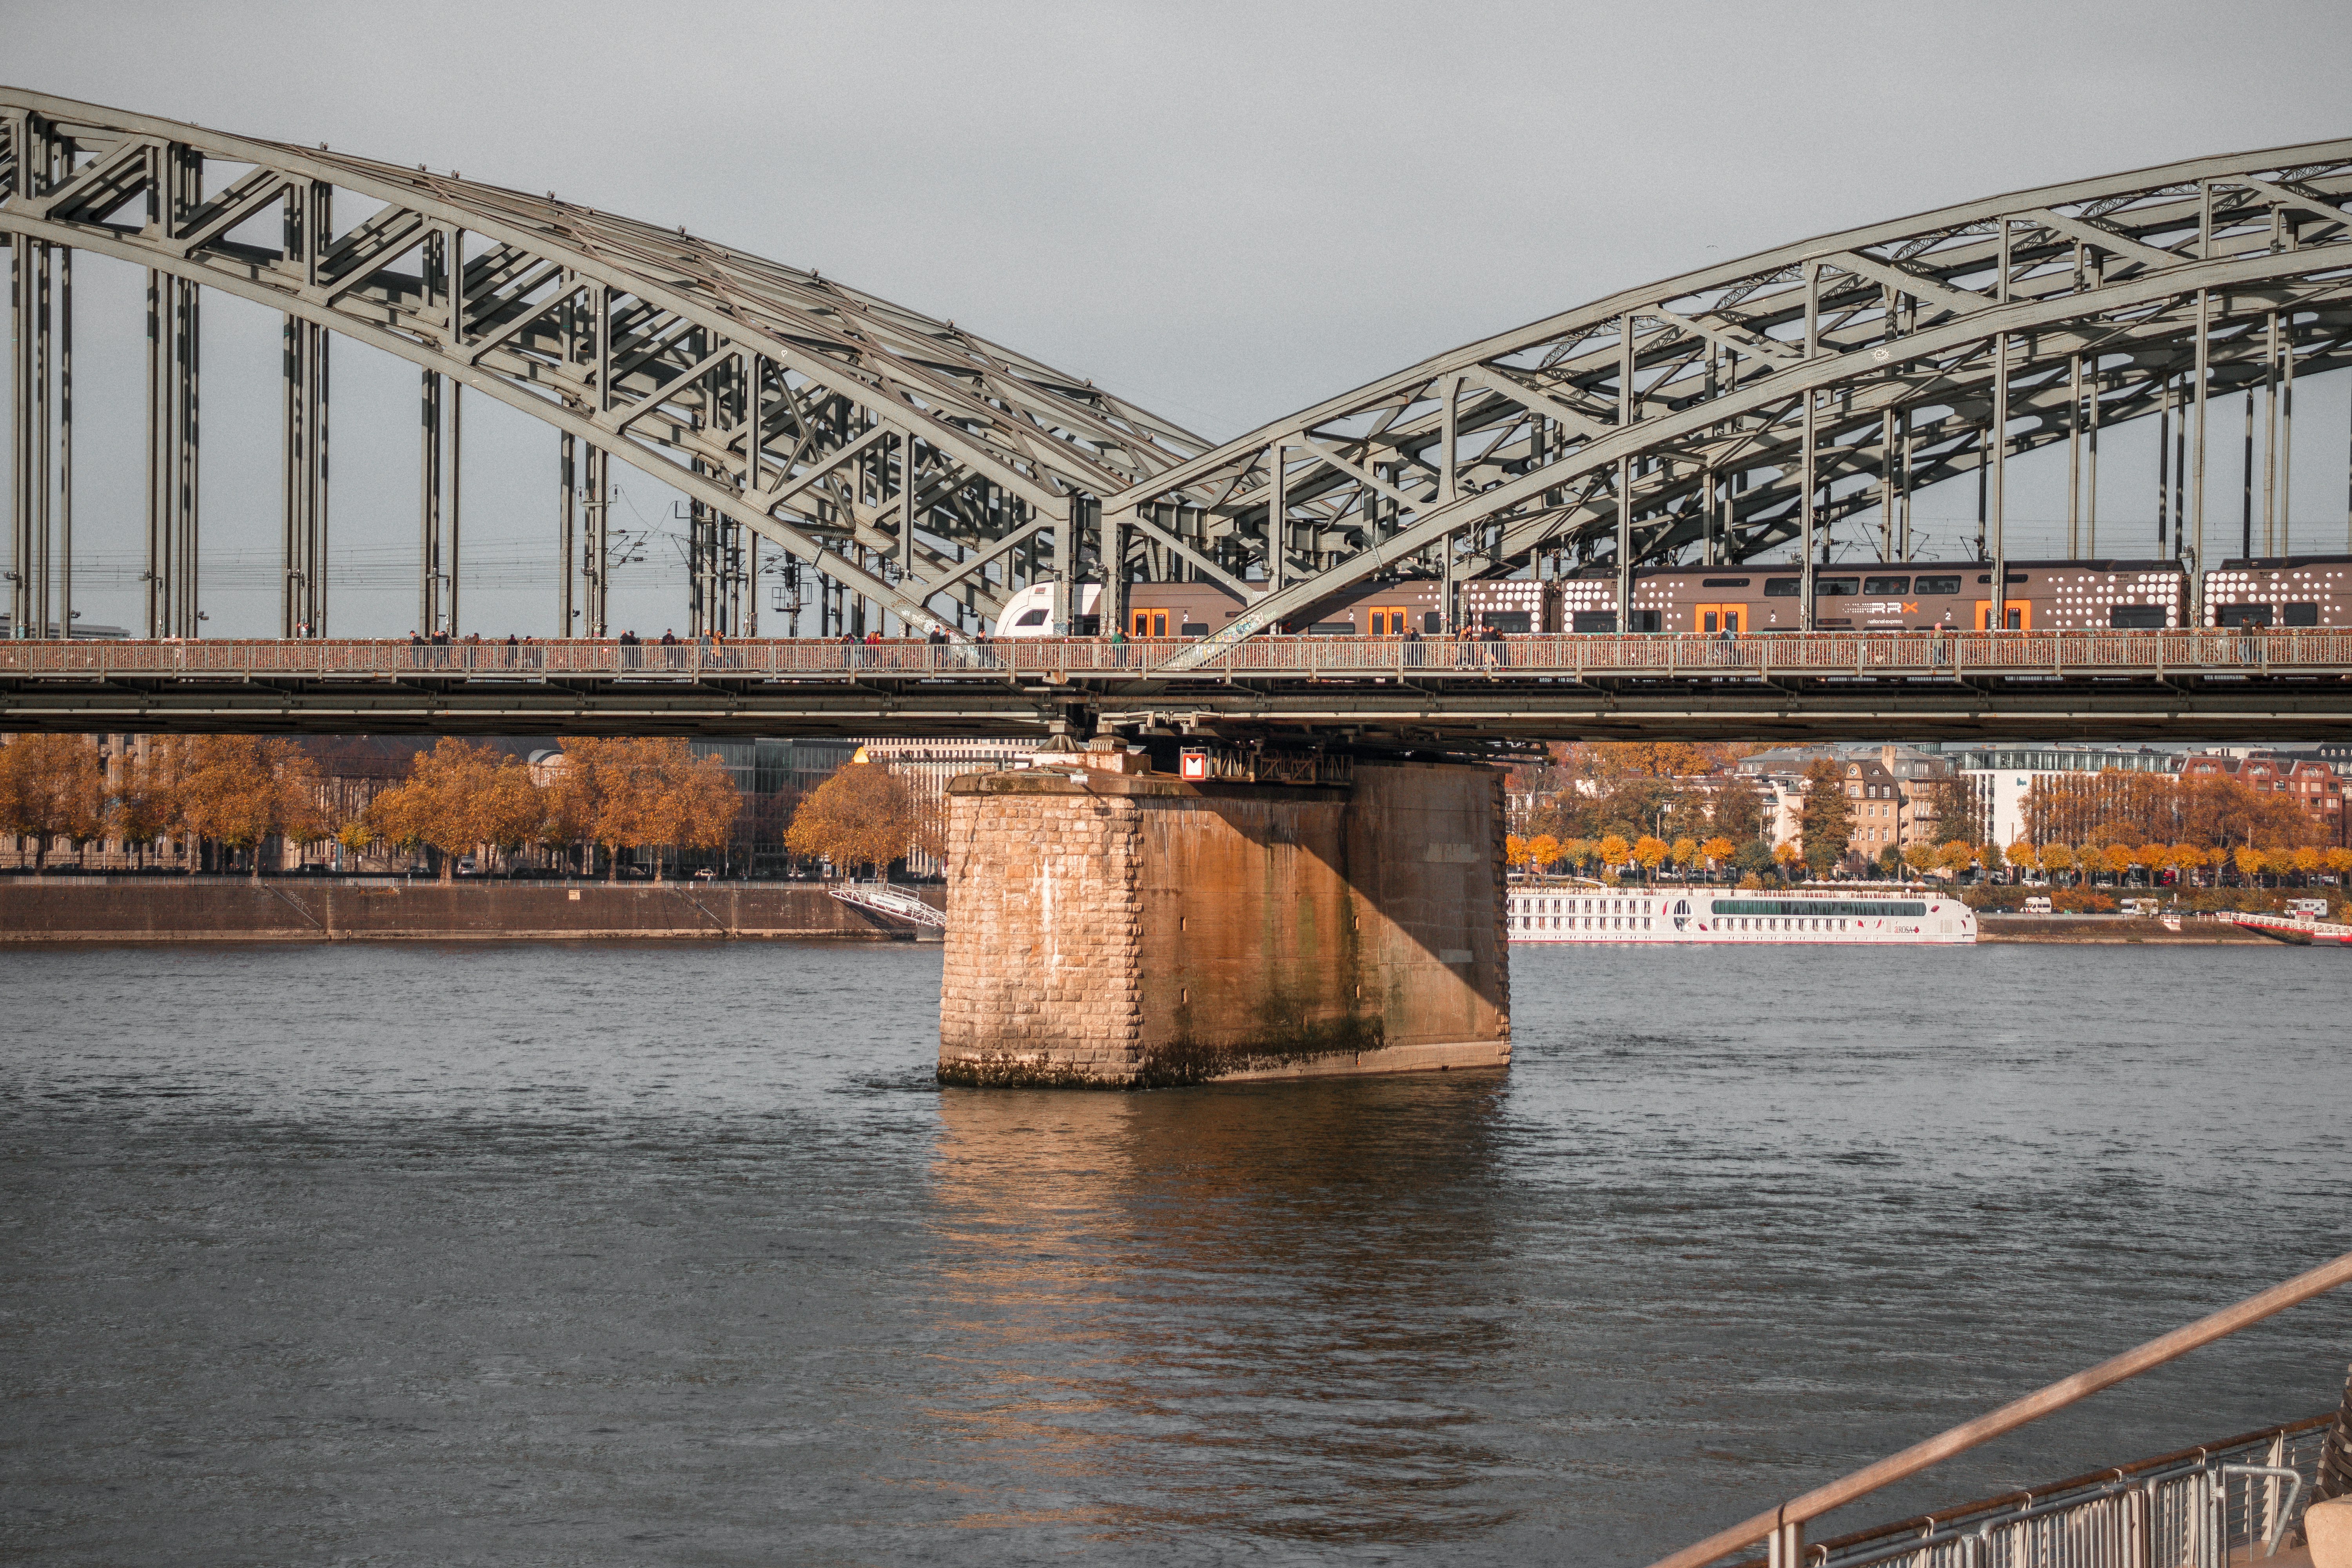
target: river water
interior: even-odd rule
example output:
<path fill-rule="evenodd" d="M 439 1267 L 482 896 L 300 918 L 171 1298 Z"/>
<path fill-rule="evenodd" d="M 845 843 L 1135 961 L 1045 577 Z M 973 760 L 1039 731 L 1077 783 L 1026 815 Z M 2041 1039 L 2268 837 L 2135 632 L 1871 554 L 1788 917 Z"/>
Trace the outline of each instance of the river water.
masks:
<path fill-rule="evenodd" d="M 2352 1246 L 2346 955 L 2295 949 L 1534 949 L 1515 956 L 1517 1064 L 1501 1072 L 1111 1095 L 941 1090 L 932 1082 L 937 948 L 742 944 L 63 951 L 0 955 L 0 1557 L 68 1564 L 367 1563 L 1643 1563 L 1700 1534 Z M 2319 1301 L 1871 1501 L 1839 1528 L 2135 1458 L 2330 1407 L 2352 1351 L 2352 1301 Z"/>

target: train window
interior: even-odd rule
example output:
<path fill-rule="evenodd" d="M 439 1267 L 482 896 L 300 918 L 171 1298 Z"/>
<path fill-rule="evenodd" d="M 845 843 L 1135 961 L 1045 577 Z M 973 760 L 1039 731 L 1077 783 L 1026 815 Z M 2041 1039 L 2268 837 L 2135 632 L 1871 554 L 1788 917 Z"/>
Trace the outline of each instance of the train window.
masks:
<path fill-rule="evenodd" d="M 1701 585 L 1709 588 L 1732 587 L 1746 587 L 1750 586 L 1753 579 L 1747 577 L 1717 577 L 1703 579 Z"/>
<path fill-rule="evenodd" d="M 1797 597 L 1801 595 L 1801 578 L 1772 578 L 1765 580 L 1764 595 L 1769 597 Z"/>
<path fill-rule="evenodd" d="M 2110 605 L 2108 615 L 2110 627 L 2114 629 L 2164 629 L 2168 622 L 2166 606 L 2156 605 Z"/>
<path fill-rule="evenodd" d="M 2004 574 L 2004 584 L 2021 584 L 2028 581 L 2026 574 L 2020 573 L 2009 572 Z M 1989 584 L 1991 580 L 1990 573 L 1979 574 L 1976 579 L 1979 584 Z"/>
<path fill-rule="evenodd" d="M 1050 613 L 1048 609 L 1041 607 L 1024 612 L 1013 623 L 1018 627 L 1036 626 L 1045 624 Z"/>
<path fill-rule="evenodd" d="M 1636 633 L 1656 633 L 1663 630 L 1663 612 L 1655 609 L 1645 610 L 1636 609 L 1632 613 L 1630 629 Z"/>
<path fill-rule="evenodd" d="M 2283 625 L 2289 626 L 2315 626 L 2318 625 L 2318 605 L 2315 602 L 2308 603 L 2290 603 L 2283 605 Z"/>
<path fill-rule="evenodd" d="M 1487 628 L 1505 635 L 1528 635 L 1532 630 L 1532 614 L 1528 612 L 1501 612 L 1488 611 L 1480 617 Z"/>
<path fill-rule="evenodd" d="M 1437 611 L 1428 611 L 1423 613 L 1423 635 L 1433 636 L 1441 634 L 1444 629 L 1444 621 L 1442 613 Z"/>
<path fill-rule="evenodd" d="M 1577 611 L 1572 614 L 1571 629 L 1578 634 L 1601 634 L 1613 633 L 1616 629 L 1616 616 L 1612 611 Z"/>
<path fill-rule="evenodd" d="M 2246 626 L 2267 627 L 2273 624 L 2273 605 L 2263 604 L 2221 605 L 2217 610 L 2217 624 L 2222 627 Z"/>
<path fill-rule="evenodd" d="M 1186 637 L 1200 637 L 1208 636 L 1213 628 L 1206 623 L 1187 621 L 1181 624 L 1181 635 Z"/>
<path fill-rule="evenodd" d="M 1859 593 L 1859 580 L 1855 578 L 1831 577 L 1816 579 L 1816 597 L 1852 596 Z"/>
<path fill-rule="evenodd" d="M 1076 616 L 1073 624 L 1073 634 L 1078 637 L 1089 637 L 1100 635 L 1100 616 L 1096 615 Z"/>
<path fill-rule="evenodd" d="M 1880 576 L 1865 578 L 1862 591 L 1868 595 L 1899 595 L 1910 592 L 1911 578 L 1907 576 Z"/>
<path fill-rule="evenodd" d="M 1922 575 L 1915 579 L 1914 591 L 1922 595 L 1948 595 L 1959 594 L 1961 584 L 1958 575 Z"/>
<path fill-rule="evenodd" d="M 1335 620 L 1315 623 L 1307 628 L 1308 635 L 1322 637 L 1353 636 L 1355 629 L 1352 620 Z"/>

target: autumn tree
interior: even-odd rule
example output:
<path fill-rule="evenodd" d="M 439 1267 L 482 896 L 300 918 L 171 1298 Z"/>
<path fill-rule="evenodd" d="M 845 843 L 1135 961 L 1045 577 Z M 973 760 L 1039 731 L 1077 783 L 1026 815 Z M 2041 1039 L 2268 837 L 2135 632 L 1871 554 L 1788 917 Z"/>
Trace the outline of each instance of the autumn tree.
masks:
<path fill-rule="evenodd" d="M 1506 853 L 1507 864 L 1514 868 L 1526 867 L 1531 859 L 1529 840 L 1517 834 L 1507 834 Z"/>
<path fill-rule="evenodd" d="M 179 752 L 173 762 L 173 816 L 180 829 L 247 855 L 249 874 L 258 879 L 261 844 L 274 836 L 299 842 L 323 836 L 328 825 L 319 798 L 320 781 L 314 761 L 296 742 L 280 739 L 214 735 L 164 742 Z"/>
<path fill-rule="evenodd" d="M 1673 863 L 1684 868 L 1685 880 L 1687 880 L 1689 869 L 1693 867 L 1700 847 L 1696 840 L 1686 836 L 1678 837 L 1670 845 L 1669 857 Z"/>
<path fill-rule="evenodd" d="M 121 759 L 110 790 L 108 828 L 128 847 L 134 847 L 134 864 L 143 866 L 146 847 L 178 826 L 181 777 L 189 756 L 188 742 L 169 739 L 153 741 Z"/>
<path fill-rule="evenodd" d="M 1738 846 L 1730 837 L 1718 834 L 1706 839 L 1697 849 L 1707 859 L 1711 869 L 1719 873 L 1738 849 Z"/>
<path fill-rule="evenodd" d="M 637 822 L 643 843 L 656 848 L 656 879 L 665 875 L 664 850 L 714 849 L 723 845 L 741 805 L 740 794 L 722 761 L 714 755 L 696 756 L 686 740 L 672 738 L 631 741 L 638 790 Z"/>
<path fill-rule="evenodd" d="M 1812 876 L 1824 877 L 1846 856 L 1853 829 L 1853 812 L 1846 793 L 1843 767 L 1832 758 L 1817 758 L 1806 770 L 1801 837 L 1803 857 Z"/>
<path fill-rule="evenodd" d="M 1740 846 L 1761 839 L 1765 835 L 1765 800 L 1762 793 L 1752 781 L 1736 776 L 1725 781 L 1713 795 L 1709 822 L 1717 834 Z"/>
<path fill-rule="evenodd" d="M 426 846 L 441 853 L 441 880 L 450 881 L 458 858 L 488 845 L 513 850 L 542 835 L 547 814 L 542 792 L 532 783 L 529 771 L 516 757 L 454 737 L 444 737 L 431 752 L 414 754 L 406 780 L 375 797 L 364 816 L 363 834 L 405 847 Z"/>
<path fill-rule="evenodd" d="M 1539 874 L 1548 874 L 1549 868 L 1559 861 L 1561 857 L 1562 847 L 1559 840 L 1549 834 L 1541 834 L 1528 842 L 1528 859 Z"/>
<path fill-rule="evenodd" d="M 1594 847 L 1606 870 L 1614 871 L 1625 864 L 1632 847 L 1631 842 L 1622 835 L 1612 833 L 1601 837 Z"/>
<path fill-rule="evenodd" d="M 696 757 L 684 740 L 585 740 L 567 742 L 562 765 L 548 793 L 548 816 L 553 836 L 604 846 L 608 854 L 608 879 L 615 876 L 622 849 L 655 847 L 656 878 L 665 872 L 664 850 L 687 847 L 711 848 L 722 845 L 741 806 L 740 794 L 718 757 Z"/>
<path fill-rule="evenodd" d="M 1636 841 L 1632 848 L 1633 858 L 1642 868 L 1650 880 L 1654 881 L 1658 868 L 1666 858 L 1671 847 L 1664 841 L 1654 836 L 1644 835 Z"/>
<path fill-rule="evenodd" d="M 82 736 L 64 734 L 19 734 L 0 749 L 0 831 L 35 837 L 35 871 L 42 869 L 51 840 L 61 837 L 76 846 L 100 834 L 104 824 L 106 784 L 102 761 L 95 748 Z"/>
<path fill-rule="evenodd" d="M 843 767 L 803 801 L 787 833 L 786 845 L 794 854 L 827 860 L 837 868 L 875 867 L 886 877 L 889 863 L 906 854 L 918 829 L 917 814 L 910 792 L 886 766 L 860 760 Z"/>

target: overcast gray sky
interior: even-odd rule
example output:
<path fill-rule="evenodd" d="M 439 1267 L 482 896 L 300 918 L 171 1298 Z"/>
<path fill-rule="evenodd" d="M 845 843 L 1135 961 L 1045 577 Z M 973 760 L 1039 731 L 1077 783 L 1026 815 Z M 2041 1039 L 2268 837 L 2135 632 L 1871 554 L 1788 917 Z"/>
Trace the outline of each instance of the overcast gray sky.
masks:
<path fill-rule="evenodd" d="M 2336 4 L 1462 5 L 609 4 L 128 4 L 119 0 L 5 0 L 0 80 L 210 125 L 449 169 L 688 229 L 838 277 L 1020 347 L 1219 439 L 1447 347 L 1623 287 L 1814 234 L 2012 189 L 2209 153 L 2344 135 L 2352 124 L 2352 6 Z M 412 373 L 347 371 L 361 351 L 338 360 L 337 551 L 414 538 L 413 437 L 375 447 L 353 424 L 363 398 L 413 386 Z M 488 414 L 467 468 L 472 537 L 538 542 L 551 525 L 551 443 Z M 207 428 L 207 531 L 226 551 L 275 525 L 275 405 L 265 399 L 244 439 Z M 272 341 L 267 321 L 233 326 L 227 301 L 208 321 L 207 388 L 244 374 L 265 383 Z M 89 476 L 85 503 L 109 550 L 135 549 L 137 489 Z M 84 331 L 93 398 L 112 375 L 95 318 Z M 640 624 L 677 618 L 654 564 Z M 668 500 L 641 485 L 647 515 Z"/>

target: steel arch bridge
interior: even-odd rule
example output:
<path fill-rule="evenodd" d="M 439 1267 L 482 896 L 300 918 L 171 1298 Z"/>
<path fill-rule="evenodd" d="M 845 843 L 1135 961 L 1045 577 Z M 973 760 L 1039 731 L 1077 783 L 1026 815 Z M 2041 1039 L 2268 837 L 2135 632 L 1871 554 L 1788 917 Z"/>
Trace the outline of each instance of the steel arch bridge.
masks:
<path fill-rule="evenodd" d="M 283 633 L 327 627 L 327 344 L 341 334 L 421 368 L 420 617 L 456 625 L 458 388 L 490 395 L 553 426 L 562 446 L 561 625 L 604 632 L 606 475 L 614 458 L 684 491 L 696 511 L 695 623 L 734 633 L 726 601 L 746 535 L 769 542 L 911 628 L 985 624 L 1017 587 L 1050 580 L 1066 626 L 1074 582 L 1100 581 L 1110 626 L 1132 581 L 1216 581 L 1246 603 L 1231 626 L 1165 661 L 1179 674 L 1367 579 L 1615 572 L 1647 563 L 1741 560 L 1792 543 L 1804 562 L 1805 609 L 1833 526 L 1875 511 L 1885 554 L 1904 556 L 1914 489 L 1974 472 L 1985 486 L 1984 557 L 2005 560 L 2004 468 L 2011 456 L 2061 442 L 2095 476 L 2100 429 L 2177 407 L 2201 480 L 2213 398 L 2352 364 L 2352 140 L 2212 158 L 2014 195 L 1820 238 L 1619 294 L 1444 354 L 1217 447 L 1083 380 L 843 284 L 657 226 L 463 179 L 0 88 L 0 237 L 13 255 L 14 629 L 21 637 L 61 624 L 71 595 L 70 262 L 87 249 L 148 269 L 148 631 L 157 637 L 197 632 L 201 293 L 220 289 L 285 320 Z M 2210 558 L 2201 483 L 2185 483 L 2167 549 L 2201 568 Z M 2070 538 L 2095 535 L 2096 481 L 2070 491 Z"/>
<path fill-rule="evenodd" d="M 1440 355 L 1187 459 L 1106 500 L 1108 511 L 1167 523 L 1210 497 L 1190 527 L 1248 563 L 1264 596 L 1181 663 L 1207 664 L 1231 641 L 1296 618 L 1339 588 L 1381 575 L 1478 577 L 1539 570 L 1614 568 L 1622 607 L 1634 566 L 1691 557 L 1726 564 L 1792 542 L 1801 547 L 1808 626 L 1813 576 L 1835 522 L 1876 510 L 1887 558 L 1906 557 L 1911 492 L 1973 470 L 1987 481 L 1984 558 L 2004 561 L 2003 470 L 2007 458 L 2061 441 L 2095 466 L 2100 427 L 2179 406 L 2197 467 L 2169 546 L 2196 567 L 2209 559 L 2202 495 L 2208 404 L 2226 393 L 2352 365 L 2352 140 L 2195 161 L 2021 193 L 1813 239 L 1619 294 Z M 2082 521 L 2079 481 L 2070 501 L 2070 540 Z"/>
<path fill-rule="evenodd" d="M 287 577 L 281 634 L 325 626 L 327 342 L 336 334 L 411 361 L 423 370 L 422 616 L 446 626 L 456 609 L 455 388 L 474 389 L 554 426 L 564 444 L 566 532 L 578 506 L 583 631 L 604 636 L 606 463 L 616 458 L 682 490 L 710 526 L 747 529 L 917 628 L 996 605 L 1016 575 L 1074 574 L 1093 498 L 1128 487 L 1206 448 L 1207 442 L 1068 374 L 838 282 L 675 231 L 557 200 L 338 153 L 237 136 L 14 89 L 0 89 L 0 238 L 13 249 L 16 405 L 15 628 L 23 636 L 57 623 L 69 562 L 70 491 L 44 463 L 70 464 L 70 405 L 50 394 L 70 360 L 70 256 L 84 249 L 149 269 L 149 634 L 195 635 L 200 291 L 214 289 L 283 313 L 286 332 L 285 490 Z M 565 626 L 572 628 L 572 551 L 565 550 Z"/>

